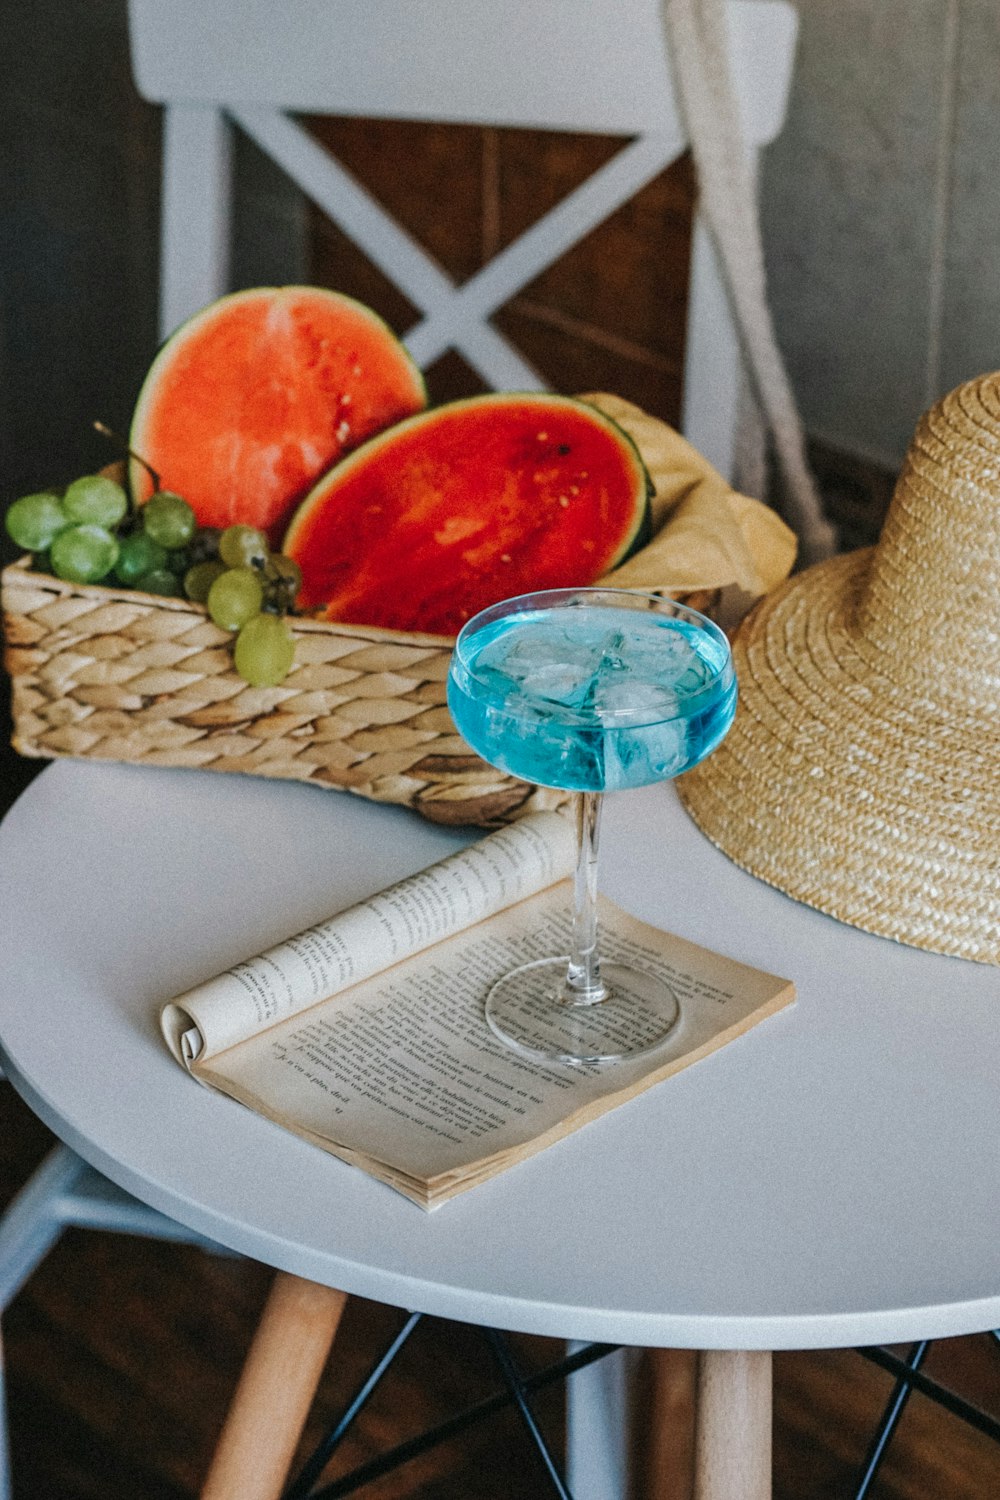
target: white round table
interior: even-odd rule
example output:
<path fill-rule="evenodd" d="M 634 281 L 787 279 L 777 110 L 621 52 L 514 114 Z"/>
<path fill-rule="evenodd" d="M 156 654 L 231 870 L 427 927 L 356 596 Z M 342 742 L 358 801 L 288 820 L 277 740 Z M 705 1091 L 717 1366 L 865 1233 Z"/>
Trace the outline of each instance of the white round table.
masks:
<path fill-rule="evenodd" d="M 696 830 L 668 785 L 608 798 L 602 843 L 601 888 L 637 916 L 796 982 L 798 1001 L 720 1051 L 522 1164 L 427 1214 L 382 1184 L 192 1081 L 170 1056 L 157 1028 L 160 1004 L 194 983 L 466 843 L 475 832 L 435 828 L 411 813 L 292 782 L 67 760 L 35 778 L 0 826 L 0 1042 L 4 1069 L 36 1113 L 84 1158 L 141 1199 L 216 1241 L 300 1277 L 401 1307 L 522 1332 L 632 1345 L 742 1351 L 868 1344 L 971 1333 L 1000 1325 L 1000 1154 L 996 1142 L 1000 1039 L 1000 969 L 928 954 L 861 933 L 796 903 L 738 870 Z"/>

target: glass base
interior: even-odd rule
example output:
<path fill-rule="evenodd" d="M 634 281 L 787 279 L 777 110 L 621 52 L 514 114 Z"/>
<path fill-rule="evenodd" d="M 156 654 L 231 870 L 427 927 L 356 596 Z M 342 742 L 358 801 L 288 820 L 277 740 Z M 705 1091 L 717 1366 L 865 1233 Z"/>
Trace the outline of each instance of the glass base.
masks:
<path fill-rule="evenodd" d="M 609 962 L 600 968 L 607 997 L 595 1003 L 574 1003 L 566 999 L 567 957 L 538 960 L 510 971 L 493 986 L 486 999 L 486 1020 L 496 1036 L 516 1052 L 535 1061 L 605 1063 L 630 1060 L 660 1047 L 676 1027 L 680 1007 L 673 990 L 655 977 L 630 967 Z"/>

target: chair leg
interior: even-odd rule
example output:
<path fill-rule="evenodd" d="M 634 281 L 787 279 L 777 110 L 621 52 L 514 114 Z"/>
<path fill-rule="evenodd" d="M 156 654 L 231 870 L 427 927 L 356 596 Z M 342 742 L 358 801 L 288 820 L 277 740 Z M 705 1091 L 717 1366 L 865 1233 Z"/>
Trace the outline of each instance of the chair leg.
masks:
<path fill-rule="evenodd" d="M 347 1300 L 345 1293 L 278 1271 L 256 1331 L 201 1494 L 201 1500 L 279 1500 L 312 1401 Z"/>
<path fill-rule="evenodd" d="M 695 1455 L 695 1500 L 771 1500 L 772 1363 L 769 1351 L 710 1351 L 700 1354 L 698 1368 Z"/>
<path fill-rule="evenodd" d="M 645 1500 L 692 1500 L 694 1481 L 694 1443 L 698 1354 L 692 1350 L 650 1348 L 645 1353 L 649 1395 L 643 1422 L 642 1445 L 644 1461 L 640 1492 Z"/>
<path fill-rule="evenodd" d="M 6 1403 L 6 1383 L 2 1337 L 0 1335 L 0 1500 L 11 1500 L 12 1489 L 8 1437 L 8 1429 Z"/>
<path fill-rule="evenodd" d="M 10 1203 L 0 1219 L 0 1310 L 7 1306 L 62 1233 L 67 1222 L 60 1208 L 64 1195 L 72 1190 L 85 1168 L 84 1162 L 67 1146 L 60 1143 L 55 1146 Z"/>

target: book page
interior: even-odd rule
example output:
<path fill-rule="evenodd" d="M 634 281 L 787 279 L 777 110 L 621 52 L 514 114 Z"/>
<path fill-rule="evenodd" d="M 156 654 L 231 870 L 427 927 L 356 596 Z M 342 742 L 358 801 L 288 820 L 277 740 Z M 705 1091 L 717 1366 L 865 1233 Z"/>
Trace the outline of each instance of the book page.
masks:
<path fill-rule="evenodd" d="M 169 1002 L 161 1011 L 161 1028 L 174 1056 L 188 1067 L 197 1058 L 205 1059 L 367 978 L 563 878 L 573 867 L 576 845 L 572 823 L 555 812 L 540 812 L 525 817 L 329 919 L 295 935 L 266 952 L 250 958 Z"/>
<path fill-rule="evenodd" d="M 536 1063 L 518 1056 L 495 1038 L 486 1024 L 483 1006 L 489 986 L 512 966 L 567 951 L 573 889 L 564 881 L 311 1009 L 193 1069 L 195 1076 L 350 1161 L 357 1162 L 427 1207 L 501 1169 L 707 1054 L 795 997 L 790 983 L 705 950 L 634 919 L 601 898 L 602 955 L 633 964 L 671 983 L 681 1003 L 681 1020 L 662 1047 L 634 1061 L 600 1065 Z M 641 1007 L 625 1032 L 643 1036 Z"/>

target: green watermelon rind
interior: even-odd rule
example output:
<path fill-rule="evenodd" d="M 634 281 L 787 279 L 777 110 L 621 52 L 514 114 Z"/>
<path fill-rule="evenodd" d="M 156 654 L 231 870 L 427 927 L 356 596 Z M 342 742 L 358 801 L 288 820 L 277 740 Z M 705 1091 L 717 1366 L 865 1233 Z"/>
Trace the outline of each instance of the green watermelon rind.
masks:
<path fill-rule="evenodd" d="M 325 297 L 363 317 L 376 333 L 380 333 L 401 357 L 401 368 L 408 366 L 413 379 L 414 395 L 421 400 L 422 410 L 414 415 L 423 415 L 429 399 L 425 377 L 404 344 L 380 315 L 361 301 L 334 289 L 294 283 L 280 286 L 257 286 L 227 293 L 199 309 L 176 327 L 160 344 L 139 390 L 130 424 L 128 444 L 130 451 L 127 471 L 129 488 L 136 503 L 141 503 L 150 480 L 149 470 L 143 460 L 144 425 L 148 418 L 154 395 L 163 372 L 180 346 L 216 317 L 223 308 L 255 297 L 284 292 Z"/>
<path fill-rule="evenodd" d="M 583 413 L 594 426 L 604 429 L 615 441 L 634 469 L 638 488 L 642 490 L 642 502 L 635 507 L 633 524 L 605 565 L 601 575 L 605 577 L 644 547 L 652 536 L 652 500 L 656 489 L 635 440 L 616 420 L 595 406 L 576 397 L 537 391 L 506 391 L 475 395 L 428 408 L 403 419 L 370 438 L 339 460 L 321 476 L 293 513 L 282 541 L 282 551 L 291 556 L 315 509 L 325 501 L 328 490 L 371 460 L 382 449 L 390 446 L 412 428 L 432 424 L 437 417 L 487 405 L 520 405 L 526 402 L 537 403 L 541 409 L 568 408 Z"/>

